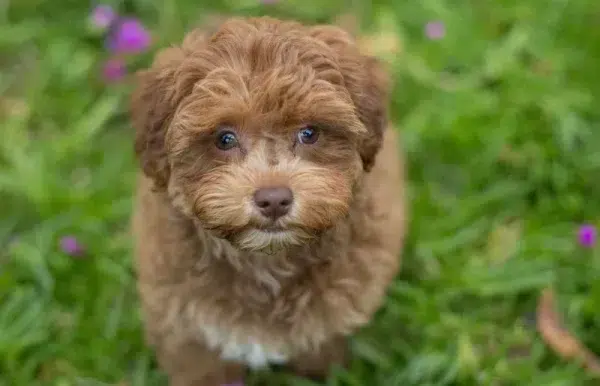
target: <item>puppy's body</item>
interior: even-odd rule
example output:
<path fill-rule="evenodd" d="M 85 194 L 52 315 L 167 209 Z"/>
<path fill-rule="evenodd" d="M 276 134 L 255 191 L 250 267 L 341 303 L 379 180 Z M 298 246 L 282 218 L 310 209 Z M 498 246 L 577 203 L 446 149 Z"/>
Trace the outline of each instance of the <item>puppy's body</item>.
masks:
<path fill-rule="evenodd" d="M 245 368 L 284 363 L 307 375 L 324 375 L 332 363 L 344 363 L 344 337 L 366 324 L 383 301 L 385 291 L 398 269 L 405 223 L 402 162 L 395 133 L 385 125 L 385 97 L 380 78 L 354 49 L 346 35 L 336 29 L 310 28 L 265 18 L 229 22 L 208 41 L 196 38 L 185 47 L 157 60 L 134 97 L 134 121 L 138 130 L 137 147 L 146 174 L 140 176 L 134 222 L 139 286 L 148 340 L 156 349 L 160 364 L 170 376 L 172 385 L 216 385 L 241 378 Z M 284 216 L 268 220 L 250 199 L 255 190 L 276 185 L 290 186 L 295 201 Z M 298 144 L 296 130 L 304 121 L 323 122 L 323 127 L 337 126 L 336 131 L 320 130 L 318 142 Z M 226 124 L 234 136 L 236 147 L 212 151 L 213 127 Z M 255 49 L 268 57 L 270 48 L 282 55 L 280 44 L 301 48 L 297 53 L 261 64 L 250 54 Z M 222 108 L 223 94 L 238 108 L 219 115 L 212 110 Z M 289 94 L 289 88 L 303 79 L 308 88 Z M 203 55 L 209 58 L 193 69 L 189 61 Z M 300 57 L 312 49 L 316 50 L 310 60 Z M 211 48 L 217 55 L 198 54 Z M 223 51 L 238 50 L 235 58 Z M 188 108 L 200 100 L 206 103 Z M 203 150 L 194 154 L 194 145 Z"/>

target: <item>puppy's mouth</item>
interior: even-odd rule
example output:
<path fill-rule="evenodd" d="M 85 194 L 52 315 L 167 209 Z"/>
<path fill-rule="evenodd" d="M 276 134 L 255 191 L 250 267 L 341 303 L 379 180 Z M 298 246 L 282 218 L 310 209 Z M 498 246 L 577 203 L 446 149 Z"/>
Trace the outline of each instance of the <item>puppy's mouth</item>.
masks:
<path fill-rule="evenodd" d="M 208 229 L 216 236 L 230 242 L 233 246 L 242 250 L 259 252 L 270 251 L 280 251 L 298 247 L 311 242 L 321 233 L 303 228 L 298 224 L 281 221 L 272 222 L 260 221 L 254 221 L 239 228 L 233 228 L 215 227 Z"/>
<path fill-rule="evenodd" d="M 277 234 L 278 233 L 287 232 L 290 230 L 280 226 L 273 225 L 269 226 L 260 226 L 255 228 L 258 230 L 267 233 Z"/>
<path fill-rule="evenodd" d="M 255 223 L 249 224 L 243 228 L 228 234 L 226 238 L 229 241 L 236 247 L 242 250 L 259 252 L 270 251 L 283 251 L 303 245 L 311 240 L 314 236 L 314 234 L 303 229 L 294 224 L 290 224 L 277 222 L 269 223 Z"/>

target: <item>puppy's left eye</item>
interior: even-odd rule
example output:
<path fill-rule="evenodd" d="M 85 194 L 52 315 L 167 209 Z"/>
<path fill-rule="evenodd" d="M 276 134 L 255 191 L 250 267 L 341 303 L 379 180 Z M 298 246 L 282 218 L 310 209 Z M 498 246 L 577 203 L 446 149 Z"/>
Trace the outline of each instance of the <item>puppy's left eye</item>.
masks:
<path fill-rule="evenodd" d="M 237 146 L 238 145 L 238 141 L 236 136 L 233 132 L 229 131 L 224 131 L 217 136 L 216 141 L 216 145 L 219 149 L 224 150 L 229 150 Z"/>
<path fill-rule="evenodd" d="M 305 126 L 297 133 L 297 137 L 299 142 L 303 144 L 313 144 L 317 142 L 319 136 L 319 132 L 317 128 L 313 126 Z"/>

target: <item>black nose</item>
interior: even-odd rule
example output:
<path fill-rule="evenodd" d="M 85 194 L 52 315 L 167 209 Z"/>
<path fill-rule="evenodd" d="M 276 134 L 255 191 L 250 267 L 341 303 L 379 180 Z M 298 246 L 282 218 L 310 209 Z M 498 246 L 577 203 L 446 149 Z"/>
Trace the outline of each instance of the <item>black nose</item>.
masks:
<path fill-rule="evenodd" d="M 289 188 L 283 187 L 277 187 L 275 188 L 262 188 L 257 190 L 254 195 L 254 200 L 255 204 L 263 215 L 274 220 L 288 213 L 293 201 L 293 193 Z"/>

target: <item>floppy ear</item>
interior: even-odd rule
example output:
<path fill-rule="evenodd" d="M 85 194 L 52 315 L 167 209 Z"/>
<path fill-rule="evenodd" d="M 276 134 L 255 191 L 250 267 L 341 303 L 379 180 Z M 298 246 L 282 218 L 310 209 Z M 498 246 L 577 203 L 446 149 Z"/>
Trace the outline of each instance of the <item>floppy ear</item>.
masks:
<path fill-rule="evenodd" d="M 191 93 L 193 86 L 200 76 L 194 69 L 186 68 L 186 57 L 204 43 L 206 35 L 201 31 L 193 31 L 186 38 L 181 46 L 168 48 L 159 52 L 150 68 L 138 72 L 134 91 L 131 98 L 130 112 L 135 132 L 135 151 L 144 173 L 154 180 L 155 188 L 160 189 L 165 189 L 168 183 L 170 175 L 170 167 L 165 146 L 165 140 L 167 129 L 179 104 L 183 98 Z"/>
<path fill-rule="evenodd" d="M 131 99 L 131 116 L 135 132 L 135 151 L 144 173 L 154 180 L 155 188 L 164 189 L 167 185 L 169 179 L 170 171 L 165 145 L 166 129 L 178 103 L 175 77 L 177 69 L 183 60 L 183 52 L 177 48 L 169 48 L 159 53 L 150 69 L 140 71 L 136 75 L 136 86 Z"/>
<path fill-rule="evenodd" d="M 354 39 L 350 34 L 338 27 L 330 26 L 316 26 L 311 29 L 311 36 L 320 40 L 336 51 L 338 55 L 339 64 L 346 87 L 353 101 L 359 118 L 368 130 L 368 134 L 364 139 L 359 150 L 365 171 L 369 171 L 374 164 L 376 156 L 382 144 L 383 136 L 388 124 L 388 114 L 389 80 L 386 72 L 378 59 L 360 53 Z"/>

